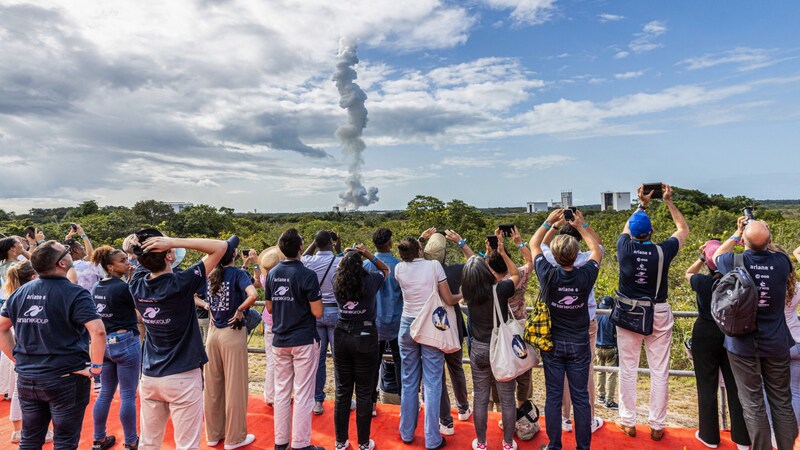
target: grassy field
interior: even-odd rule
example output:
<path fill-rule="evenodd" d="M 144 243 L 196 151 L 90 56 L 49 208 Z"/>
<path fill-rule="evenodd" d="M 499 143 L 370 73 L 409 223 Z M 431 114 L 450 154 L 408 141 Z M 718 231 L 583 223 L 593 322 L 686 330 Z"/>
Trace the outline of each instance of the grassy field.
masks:
<path fill-rule="evenodd" d="M 697 428 L 697 408 L 695 379 L 687 377 L 671 377 L 669 383 L 669 403 L 667 421 L 667 426 Z M 263 393 L 263 388 L 265 368 L 265 358 L 263 354 L 255 354 L 251 353 L 249 357 L 249 386 L 252 393 Z M 637 399 L 637 421 L 646 425 L 647 421 L 649 398 L 649 376 L 640 375 L 638 384 Z M 534 391 L 533 396 L 534 401 L 543 413 L 545 395 L 543 371 L 535 368 L 533 376 Z M 597 404 L 595 415 L 607 421 L 610 426 L 617 417 L 617 411 L 609 410 Z M 332 362 L 329 358 L 327 366 L 328 376 L 326 386 L 327 400 L 333 400 L 334 391 Z M 472 400 L 472 379 L 469 365 L 465 363 L 464 368 L 467 380 L 470 403 Z M 250 342 L 250 347 L 254 348 L 263 342 L 262 336 L 254 334 Z M 455 401 L 451 398 L 451 404 L 455 405 Z"/>

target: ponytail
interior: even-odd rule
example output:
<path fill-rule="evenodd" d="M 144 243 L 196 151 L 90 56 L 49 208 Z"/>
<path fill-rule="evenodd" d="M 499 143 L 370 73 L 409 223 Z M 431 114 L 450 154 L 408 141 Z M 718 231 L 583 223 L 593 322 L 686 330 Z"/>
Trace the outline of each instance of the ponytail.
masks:
<path fill-rule="evenodd" d="M 29 261 L 21 261 L 10 266 L 7 270 L 3 287 L 3 292 L 7 298 L 21 286 L 29 282 L 35 277 L 36 273 Z"/>
<path fill-rule="evenodd" d="M 107 266 L 114 264 L 114 260 L 118 254 L 126 254 L 122 250 L 116 249 L 108 245 L 104 245 L 94 250 L 90 260 L 94 265 L 101 267 L 104 271 L 108 272 Z"/>
<path fill-rule="evenodd" d="M 208 287 L 210 295 L 216 295 L 220 290 L 222 286 L 224 272 L 224 268 L 222 265 L 218 264 L 211 272 L 208 276 Z"/>

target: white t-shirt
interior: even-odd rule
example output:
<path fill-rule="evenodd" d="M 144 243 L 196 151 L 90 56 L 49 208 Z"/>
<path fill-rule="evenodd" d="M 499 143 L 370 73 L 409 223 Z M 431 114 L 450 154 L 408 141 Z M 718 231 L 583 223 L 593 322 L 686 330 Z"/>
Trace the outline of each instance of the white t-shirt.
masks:
<path fill-rule="evenodd" d="M 398 263 L 395 269 L 395 277 L 402 291 L 403 297 L 403 309 L 402 316 L 407 317 L 416 317 L 430 296 L 434 289 L 438 289 L 438 284 L 447 279 L 442 265 L 437 261 L 430 261 L 418 258 L 410 262 L 402 262 Z"/>
<path fill-rule="evenodd" d="M 800 344 L 800 321 L 798 317 L 797 307 L 800 302 L 800 283 L 796 283 L 796 291 L 794 296 L 791 301 L 790 305 L 786 306 L 785 311 L 786 323 L 795 342 Z"/>

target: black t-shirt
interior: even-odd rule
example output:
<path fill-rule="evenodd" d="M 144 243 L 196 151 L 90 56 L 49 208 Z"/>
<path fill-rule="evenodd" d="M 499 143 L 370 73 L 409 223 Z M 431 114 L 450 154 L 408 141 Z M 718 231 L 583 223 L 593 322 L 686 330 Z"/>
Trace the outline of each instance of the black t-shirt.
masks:
<path fill-rule="evenodd" d="M 141 266 L 137 268 L 132 277 L 130 287 L 136 305 L 146 329 L 146 337 L 143 358 L 143 374 L 152 377 L 162 377 L 182 373 L 199 368 L 208 361 L 195 312 L 194 293 L 206 281 L 205 264 L 201 261 L 180 272 L 164 274 L 150 280 L 150 271 Z"/>
<path fill-rule="evenodd" d="M 101 280 L 96 283 L 92 289 L 92 297 L 96 305 L 97 311 L 101 317 L 105 326 L 107 334 L 120 330 L 132 331 L 135 335 L 139 335 L 137 315 L 134 300 L 129 288 L 129 285 L 119 278 L 114 277 Z"/>
<path fill-rule="evenodd" d="M 624 233 L 619 238 L 617 244 L 617 254 L 620 270 L 618 291 L 629 298 L 641 298 L 645 297 L 653 299 L 658 280 L 659 255 L 654 243 L 643 243 L 633 240 L 628 234 Z M 660 301 L 666 301 L 668 297 L 668 274 L 670 265 L 679 250 L 679 241 L 673 236 L 659 244 L 663 252 L 663 268 L 660 288 L 655 300 Z"/>
<path fill-rule="evenodd" d="M 22 286 L 13 293 L 0 314 L 10 319 L 13 324 L 16 340 L 13 352 L 16 361 L 16 372 L 21 375 L 39 378 L 60 376 L 85 369 L 90 361 L 89 346 L 89 334 L 85 328 L 85 324 L 100 317 L 88 291 L 82 287 L 72 283 L 66 277 L 43 276 Z"/>
<path fill-rule="evenodd" d="M 491 334 L 494 327 L 494 321 L 495 313 L 492 294 L 484 298 L 477 298 L 470 296 L 470 293 L 465 293 L 465 301 L 467 305 L 469 313 L 469 317 L 468 326 L 471 338 L 483 343 L 489 343 L 491 339 Z M 497 295 L 503 322 L 508 321 L 508 299 L 514 295 L 515 287 L 512 280 L 504 280 L 496 284 Z"/>
<path fill-rule="evenodd" d="M 712 274 L 695 274 L 691 277 L 690 282 L 691 288 L 696 294 L 696 299 L 699 317 L 707 320 L 714 321 L 713 317 L 711 313 L 711 299 L 715 282 L 719 279 L 719 276 L 716 272 Z"/>
<path fill-rule="evenodd" d="M 785 358 L 789 356 L 790 349 L 795 343 L 787 326 L 784 313 L 786 297 L 786 290 L 788 278 L 792 265 L 785 254 L 766 251 L 758 251 L 746 250 L 744 254 L 744 266 L 755 280 L 760 296 L 756 319 L 757 331 L 749 335 L 734 337 L 726 336 L 724 346 L 732 353 L 743 356 L 750 357 L 760 356 L 764 357 Z M 734 266 L 734 253 L 726 253 L 716 258 L 716 263 L 720 273 L 726 273 L 732 270 Z M 756 335 L 758 339 L 757 352 L 754 339 Z"/>
<path fill-rule="evenodd" d="M 273 347 L 294 347 L 308 345 L 320 339 L 316 329 L 316 318 L 311 314 L 310 301 L 321 301 L 322 295 L 316 272 L 305 267 L 302 262 L 295 260 L 285 260 L 269 271 L 264 291 L 266 300 L 272 302 L 273 331 Z"/>
<path fill-rule="evenodd" d="M 588 300 L 599 272 L 599 267 L 596 261 L 590 260 L 584 265 L 569 271 L 548 262 L 544 255 L 540 254 L 535 258 L 534 263 L 536 273 L 541 286 L 546 285 L 548 278 L 550 284 L 544 296 L 550 313 L 552 325 L 551 332 L 553 341 L 582 342 L 589 342 L 589 323 Z"/>
<path fill-rule="evenodd" d="M 376 306 L 375 295 L 380 288 L 384 280 L 384 276 L 383 272 L 373 271 L 368 271 L 362 279 L 364 295 L 356 299 L 342 299 L 336 296 L 336 300 L 339 308 L 339 316 L 341 320 L 376 321 Z M 334 278 L 334 295 L 335 293 L 335 280 Z"/>
<path fill-rule="evenodd" d="M 458 294 L 461 288 L 461 283 L 464 264 L 443 265 L 444 271 L 447 278 L 448 287 L 453 295 Z M 459 341 L 463 340 L 466 330 L 466 326 L 463 313 L 459 304 L 453 306 L 456 314 L 457 327 L 459 335 Z"/>

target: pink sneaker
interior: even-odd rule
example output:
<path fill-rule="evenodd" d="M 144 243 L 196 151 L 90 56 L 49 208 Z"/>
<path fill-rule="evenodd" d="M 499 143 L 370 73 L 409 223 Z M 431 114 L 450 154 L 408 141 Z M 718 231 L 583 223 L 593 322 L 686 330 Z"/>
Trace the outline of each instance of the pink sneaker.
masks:
<path fill-rule="evenodd" d="M 506 442 L 503 442 L 503 450 L 517 450 L 517 443 L 512 438 L 512 442 L 510 444 Z"/>
<path fill-rule="evenodd" d="M 477 438 L 473 440 L 472 445 L 472 449 L 475 450 L 487 450 L 487 446 L 485 442 L 483 443 L 479 443 Z"/>

